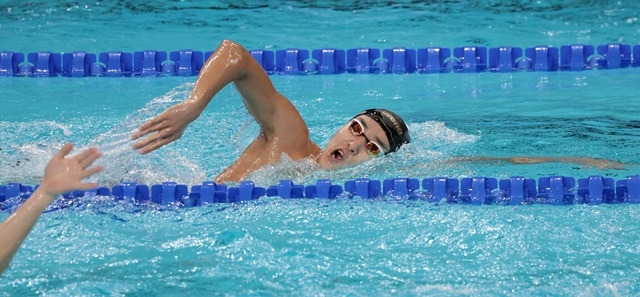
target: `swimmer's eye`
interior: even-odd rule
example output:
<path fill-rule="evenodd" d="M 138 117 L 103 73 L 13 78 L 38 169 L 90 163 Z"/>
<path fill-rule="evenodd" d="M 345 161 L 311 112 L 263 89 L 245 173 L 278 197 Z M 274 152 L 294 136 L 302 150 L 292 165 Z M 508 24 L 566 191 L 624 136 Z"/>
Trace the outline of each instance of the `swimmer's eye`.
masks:
<path fill-rule="evenodd" d="M 364 133 L 364 129 L 362 124 L 359 120 L 355 119 L 353 119 L 349 127 L 349 129 L 354 136 L 361 136 L 365 137 L 366 143 L 367 141 L 366 148 L 367 152 L 371 158 L 381 155 L 380 154 L 381 150 L 381 145 L 374 141 L 369 140 Z"/>
<path fill-rule="evenodd" d="M 379 155 L 381 151 L 380 147 L 374 142 L 373 141 L 369 141 L 366 146 L 367 150 L 367 152 L 370 156 L 371 157 L 375 157 Z"/>

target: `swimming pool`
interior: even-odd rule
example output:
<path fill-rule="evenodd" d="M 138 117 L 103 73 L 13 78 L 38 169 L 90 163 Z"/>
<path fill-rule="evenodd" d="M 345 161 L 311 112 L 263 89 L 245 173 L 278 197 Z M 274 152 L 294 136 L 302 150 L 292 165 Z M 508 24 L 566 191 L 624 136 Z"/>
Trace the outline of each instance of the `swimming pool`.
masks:
<path fill-rule="evenodd" d="M 135 205 L 103 199 L 82 201 L 76 205 L 44 215 L 0 282 L 3 294 L 90 295 L 119 294 L 144 295 L 197 294 L 264 295 L 577 295 L 637 295 L 638 236 L 636 231 L 639 213 L 635 205 L 613 205 L 556 207 L 535 205 L 517 207 L 437 205 L 411 200 L 286 200 L 267 198 L 252 203 L 192 208 Z M 364 176 L 372 178 L 447 176 L 451 177 L 520 175 L 533 178 L 552 175 L 578 176 L 602 175 L 619 179 L 638 173 L 636 166 L 621 170 L 605 170 L 560 164 L 522 165 L 444 162 L 457 155 L 490 156 L 533 155 L 586 156 L 633 163 L 638 161 L 637 68 L 575 72 L 458 73 L 435 75 L 399 75 L 271 76 L 277 89 L 291 99 L 307 120 L 314 140 L 323 146 L 337 128 L 364 107 L 386 107 L 406 117 L 414 141 L 393 156 L 337 172 L 318 171 L 309 164 L 281 163 L 250 176 L 258 185 L 269 186 L 286 177 L 304 185 L 325 177 L 337 182 Z M 561 45 L 574 43 L 603 44 L 611 42 L 633 43 L 638 39 L 636 4 L 624 1 L 583 5 L 579 1 L 526 3 L 485 1 L 442 4 L 397 3 L 390 5 L 320 2 L 273 2 L 261 6 L 175 2 L 76 5 L 35 2 L 22 8 L 5 3 L 0 34 L 12 39 L 10 50 L 28 52 L 40 50 L 100 52 L 110 50 L 134 51 L 150 48 L 170 51 L 185 47 L 208 51 L 224 38 L 231 38 L 250 48 L 275 50 L 289 47 L 320 48 L 458 46 L 472 43 L 485 46 L 511 45 L 525 47 L 541 44 Z M 150 184 L 171 180 L 190 185 L 210 179 L 231 162 L 258 131 L 232 88 L 223 90 L 201 118 L 192 125 L 180 141 L 152 155 L 141 157 L 128 150 L 127 134 L 141 122 L 186 97 L 194 77 L 115 78 L 58 78 L 2 78 L 2 99 L 0 168 L 0 182 L 37 183 L 46 159 L 64 142 L 98 145 L 107 153 L 102 162 L 108 169 L 97 178 L 105 186 L 129 180 Z M 127 20 L 117 29 L 108 24 L 112 19 Z"/>

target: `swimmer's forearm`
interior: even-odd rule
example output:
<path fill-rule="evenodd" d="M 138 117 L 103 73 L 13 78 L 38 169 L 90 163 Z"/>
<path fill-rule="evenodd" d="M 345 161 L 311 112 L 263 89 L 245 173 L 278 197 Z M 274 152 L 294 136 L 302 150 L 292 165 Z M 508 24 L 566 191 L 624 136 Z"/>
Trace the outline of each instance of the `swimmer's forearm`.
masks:
<path fill-rule="evenodd" d="M 623 169 L 631 164 L 603 159 L 598 159 L 583 157 L 562 157 L 540 156 L 528 156 L 506 157 L 499 157 L 477 156 L 474 157 L 464 156 L 452 158 L 452 162 L 508 162 L 514 164 L 532 164 L 556 162 L 561 163 L 582 165 L 595 167 L 603 169 Z"/>
<path fill-rule="evenodd" d="M 141 154 L 146 154 L 181 137 L 188 125 L 200 116 L 215 94 L 219 92 L 223 87 L 229 83 L 243 78 L 247 61 L 254 60 L 242 47 L 230 41 L 224 40 L 202 68 L 193 90 L 187 100 L 171 107 L 159 115 L 141 125 L 131 136 L 131 140 L 137 140 L 147 135 L 145 139 L 134 143 L 133 148 L 139 150 Z"/>
<path fill-rule="evenodd" d="M 247 110 L 251 114 L 261 127 L 263 135 L 270 139 L 277 131 L 282 134 L 291 132 L 291 123 L 300 123 L 299 128 L 293 133 L 302 134 L 303 138 L 308 132 L 306 125 L 298 112 L 289 100 L 277 92 L 263 68 L 251 55 L 248 51 L 241 46 L 231 41 L 224 40 L 204 65 L 196 82 L 190 97 L 185 101 L 171 107 L 159 115 L 141 125 L 131 136 L 131 140 L 139 140 L 133 144 L 133 148 L 143 154 L 153 151 L 181 137 L 189 124 L 199 117 L 202 112 L 217 93 L 226 85 L 233 82 L 241 96 Z"/>
<path fill-rule="evenodd" d="M 149 135 L 145 138 L 133 144 L 133 148 L 144 154 L 151 152 L 181 137 L 188 125 L 199 117 L 211 100 L 222 88 L 228 84 L 245 78 L 248 66 L 253 59 L 247 51 L 238 44 L 224 40 L 206 62 L 202 68 L 193 90 L 187 100 L 171 107 L 159 115 L 141 125 L 130 137 L 133 141 Z"/>
<path fill-rule="evenodd" d="M 261 66 L 244 47 L 226 39 L 220 45 L 213 55 L 209 58 L 202 69 L 193 91 L 187 102 L 192 102 L 190 109 L 201 113 L 215 95 L 226 85 L 233 82 L 241 96 L 247 110 L 251 114 L 261 127 L 264 133 L 269 136 L 278 127 L 282 128 L 287 125 L 284 132 L 293 121 L 303 121 L 297 110 L 290 101 L 276 90 L 267 74 Z"/>
<path fill-rule="evenodd" d="M 202 68 L 193 90 L 187 102 L 195 103 L 193 106 L 201 111 L 206 107 L 211 100 L 223 87 L 232 82 L 240 79 L 245 75 L 247 68 L 247 60 L 252 57 L 243 47 L 229 40 L 224 40 L 218 47 L 205 63 Z"/>
<path fill-rule="evenodd" d="M 8 218 L 0 224 L 0 276 L 8 266 L 11 260 L 20 246 L 35 224 L 42 213 L 55 197 L 49 193 L 42 187 L 40 187 Z"/>

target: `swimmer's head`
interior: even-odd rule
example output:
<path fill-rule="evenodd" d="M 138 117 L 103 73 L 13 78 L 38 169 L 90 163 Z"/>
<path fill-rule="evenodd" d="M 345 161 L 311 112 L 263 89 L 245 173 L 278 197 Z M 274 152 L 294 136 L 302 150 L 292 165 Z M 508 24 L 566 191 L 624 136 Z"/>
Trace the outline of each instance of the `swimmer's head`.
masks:
<path fill-rule="evenodd" d="M 403 144 L 411 142 L 407 126 L 401 117 L 391 111 L 384 109 L 368 109 L 358 114 L 343 126 L 331 139 L 322 153 L 317 159 L 319 165 L 324 168 L 329 169 L 336 169 L 355 165 L 364 162 L 373 158 L 397 151 Z"/>

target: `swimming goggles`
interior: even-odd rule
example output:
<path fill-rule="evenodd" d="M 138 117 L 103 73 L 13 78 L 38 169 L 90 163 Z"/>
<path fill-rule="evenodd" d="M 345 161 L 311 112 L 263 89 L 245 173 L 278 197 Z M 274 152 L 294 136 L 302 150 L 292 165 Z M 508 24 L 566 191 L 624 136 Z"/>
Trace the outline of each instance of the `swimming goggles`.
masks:
<path fill-rule="evenodd" d="M 349 129 L 354 136 L 363 136 L 366 141 L 366 149 L 369 156 L 373 158 L 374 157 L 379 156 L 380 152 L 382 152 L 382 146 L 378 143 L 374 141 L 368 139 L 364 132 L 363 124 L 357 119 L 352 119 L 350 126 L 349 124 Z"/>

